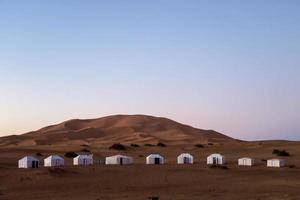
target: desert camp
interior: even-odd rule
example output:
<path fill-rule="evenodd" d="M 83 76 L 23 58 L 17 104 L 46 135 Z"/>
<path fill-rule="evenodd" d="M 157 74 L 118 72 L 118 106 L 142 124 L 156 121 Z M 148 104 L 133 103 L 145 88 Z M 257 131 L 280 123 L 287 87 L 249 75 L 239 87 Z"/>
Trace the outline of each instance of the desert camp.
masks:
<path fill-rule="evenodd" d="M 255 164 L 255 159 L 247 157 L 243 158 L 238 159 L 238 165 L 241 166 L 254 166 Z"/>
<path fill-rule="evenodd" d="M 194 162 L 194 158 L 191 154 L 187 153 L 183 153 L 177 157 L 177 163 L 180 164 L 193 164 Z"/>
<path fill-rule="evenodd" d="M 73 159 L 73 165 L 84 165 L 82 166 L 88 165 L 92 165 L 93 163 L 93 155 L 79 155 Z"/>
<path fill-rule="evenodd" d="M 211 155 L 207 157 L 207 164 L 210 165 L 221 165 L 225 164 L 225 157 L 223 155 L 216 153 L 215 154 L 211 154 Z"/>
<path fill-rule="evenodd" d="M 26 156 L 24 157 L 18 161 L 18 167 L 21 168 L 38 168 L 39 166 L 39 160 L 31 156 Z"/>
<path fill-rule="evenodd" d="M 165 161 L 164 157 L 160 156 L 162 155 L 156 154 L 149 154 L 151 155 L 147 156 L 146 160 L 146 164 L 149 165 L 160 165 L 165 163 Z"/>
<path fill-rule="evenodd" d="M 119 155 L 115 155 L 115 156 L 106 157 L 105 162 L 106 165 L 128 165 L 133 164 L 133 158 L 128 156 Z"/>
<path fill-rule="evenodd" d="M 271 159 L 267 160 L 267 167 L 278 168 L 284 167 L 285 165 L 285 161 L 281 159 Z"/>
<path fill-rule="evenodd" d="M 61 157 L 57 155 L 52 155 L 44 159 L 44 166 L 47 167 L 59 167 L 64 165 L 64 159 Z"/>

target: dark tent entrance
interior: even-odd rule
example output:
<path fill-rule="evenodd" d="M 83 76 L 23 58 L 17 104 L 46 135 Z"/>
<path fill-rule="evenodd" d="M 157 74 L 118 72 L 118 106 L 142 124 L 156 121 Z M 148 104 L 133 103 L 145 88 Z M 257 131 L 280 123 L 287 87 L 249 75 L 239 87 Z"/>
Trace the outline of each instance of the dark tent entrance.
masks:
<path fill-rule="evenodd" d="M 190 159 L 188 157 L 184 157 L 183 160 L 184 165 L 185 164 L 189 164 L 190 163 Z"/>
<path fill-rule="evenodd" d="M 218 158 L 214 157 L 213 158 L 213 164 L 216 165 L 218 164 Z"/>
<path fill-rule="evenodd" d="M 154 164 L 158 165 L 162 162 L 160 162 L 160 158 L 156 157 L 154 160 Z"/>
<path fill-rule="evenodd" d="M 39 162 L 37 161 L 32 161 L 31 165 L 32 163 L 31 167 L 34 168 L 38 168 L 39 166 Z"/>

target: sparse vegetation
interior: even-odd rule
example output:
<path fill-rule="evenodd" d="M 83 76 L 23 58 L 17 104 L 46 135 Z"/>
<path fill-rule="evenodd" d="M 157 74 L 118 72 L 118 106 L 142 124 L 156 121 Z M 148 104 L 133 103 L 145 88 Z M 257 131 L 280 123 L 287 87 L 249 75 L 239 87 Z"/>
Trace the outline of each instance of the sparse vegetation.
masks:
<path fill-rule="evenodd" d="M 163 143 L 160 142 L 156 144 L 158 145 L 156 146 L 161 147 L 166 147 L 167 145 Z"/>
<path fill-rule="evenodd" d="M 78 156 L 78 154 L 72 151 L 68 152 L 66 152 L 64 156 L 68 158 L 74 158 Z"/>
<path fill-rule="evenodd" d="M 286 157 L 290 156 L 289 152 L 285 151 L 287 150 L 282 150 L 274 149 L 272 153 L 278 156 L 281 156 Z"/>
<path fill-rule="evenodd" d="M 86 144 L 83 144 L 79 146 L 85 147 L 89 147 L 90 146 Z"/>
<path fill-rule="evenodd" d="M 213 146 L 215 144 L 211 143 L 208 143 L 209 146 Z"/>
<path fill-rule="evenodd" d="M 35 153 L 37 154 L 35 155 L 40 157 L 44 155 L 40 153 Z"/>
<path fill-rule="evenodd" d="M 204 148 L 204 145 L 200 144 L 195 144 L 194 146 L 198 148 Z"/>
<path fill-rule="evenodd" d="M 288 166 L 290 169 L 293 169 L 297 167 L 293 164 L 292 164 Z"/>
<path fill-rule="evenodd" d="M 137 147 L 136 148 L 141 146 L 137 144 L 132 144 L 129 146 L 133 147 Z"/>
<path fill-rule="evenodd" d="M 262 162 L 267 162 L 267 159 L 261 159 Z"/>
<path fill-rule="evenodd" d="M 119 150 L 119 151 L 126 150 L 126 147 L 123 145 L 119 143 L 115 143 L 117 144 L 114 144 L 108 148 L 110 149 Z"/>

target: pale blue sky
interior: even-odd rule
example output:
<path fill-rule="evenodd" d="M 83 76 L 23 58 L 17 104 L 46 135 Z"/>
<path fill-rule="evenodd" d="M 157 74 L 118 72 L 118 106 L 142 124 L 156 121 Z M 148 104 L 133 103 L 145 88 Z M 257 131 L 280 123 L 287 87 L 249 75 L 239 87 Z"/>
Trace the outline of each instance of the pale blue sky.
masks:
<path fill-rule="evenodd" d="M 0 135 L 17 134 L 37 129 L 44 126 L 73 118 L 91 118 L 114 114 L 132 114 L 139 113 L 166 117 L 201 128 L 215 130 L 240 139 L 285 139 L 300 140 L 300 0 L 253 0 L 249 1 L 229 0 L 225 1 L 217 0 L 156 0 L 150 1 L 112 0 L 108 1 L 78 0 L 25 0 L 0 0 Z"/>

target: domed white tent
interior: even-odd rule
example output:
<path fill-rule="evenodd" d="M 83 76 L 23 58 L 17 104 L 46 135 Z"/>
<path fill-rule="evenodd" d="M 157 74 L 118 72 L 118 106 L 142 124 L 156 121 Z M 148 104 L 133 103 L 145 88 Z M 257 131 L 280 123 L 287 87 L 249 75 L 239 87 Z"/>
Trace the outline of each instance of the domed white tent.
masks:
<path fill-rule="evenodd" d="M 223 155 L 219 154 L 211 154 L 211 155 L 207 157 L 207 164 L 210 165 L 221 165 L 225 164 L 225 157 Z"/>
<path fill-rule="evenodd" d="M 164 164 L 164 159 L 161 155 L 157 154 L 150 154 L 146 159 L 146 164 L 151 165 L 155 165 Z"/>
<path fill-rule="evenodd" d="M 267 161 L 267 167 L 278 167 L 278 168 L 286 166 L 285 165 L 285 161 L 280 159 L 271 159 Z"/>
<path fill-rule="evenodd" d="M 38 168 L 39 166 L 39 160 L 31 156 L 26 156 L 24 157 L 18 161 L 18 168 Z"/>
<path fill-rule="evenodd" d="M 105 162 L 106 165 L 128 165 L 133 164 L 133 158 L 131 157 L 120 155 L 114 155 L 116 156 L 106 157 Z"/>
<path fill-rule="evenodd" d="M 79 155 L 73 159 L 73 165 L 92 165 L 93 163 L 93 155 Z"/>
<path fill-rule="evenodd" d="M 241 166 L 251 166 L 255 165 L 255 159 L 247 157 L 243 158 L 240 158 L 238 161 L 238 165 Z"/>
<path fill-rule="evenodd" d="M 63 166 L 64 164 L 64 159 L 57 155 L 52 155 L 50 156 L 45 159 L 44 160 L 44 166 L 47 167 L 56 167 Z"/>
<path fill-rule="evenodd" d="M 193 164 L 193 156 L 191 154 L 187 153 L 183 153 L 177 157 L 177 163 L 180 164 Z"/>

